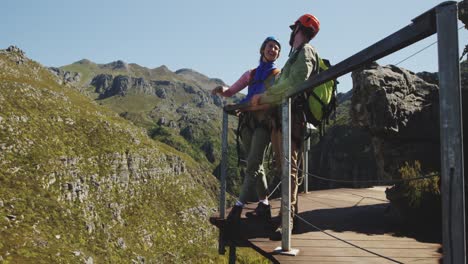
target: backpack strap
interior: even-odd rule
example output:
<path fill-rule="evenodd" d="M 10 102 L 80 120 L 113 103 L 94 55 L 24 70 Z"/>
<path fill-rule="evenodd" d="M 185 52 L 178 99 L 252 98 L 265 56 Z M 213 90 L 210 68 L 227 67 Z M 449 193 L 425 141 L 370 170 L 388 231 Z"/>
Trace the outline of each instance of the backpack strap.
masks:
<path fill-rule="evenodd" d="M 251 70 L 250 75 L 250 79 L 248 85 L 249 86 L 250 86 L 256 83 L 254 80 L 254 79 L 256 72 L 256 68 L 255 68 Z"/>
<path fill-rule="evenodd" d="M 303 45 L 299 46 L 289 59 L 288 62 L 289 60 L 291 64 L 295 64 L 294 63 L 297 59 L 300 52 L 303 48 L 305 44 L 301 44 Z"/>
<path fill-rule="evenodd" d="M 278 75 L 281 71 L 280 69 L 276 68 L 275 68 L 272 70 L 271 71 L 269 75 L 270 76 L 274 75 L 274 76 Z"/>

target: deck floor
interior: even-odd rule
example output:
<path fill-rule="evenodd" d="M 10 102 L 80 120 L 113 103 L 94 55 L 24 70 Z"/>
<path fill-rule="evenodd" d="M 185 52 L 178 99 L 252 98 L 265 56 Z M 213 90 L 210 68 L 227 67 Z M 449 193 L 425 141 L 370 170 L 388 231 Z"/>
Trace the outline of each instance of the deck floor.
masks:
<path fill-rule="evenodd" d="M 297 256 L 289 256 L 276 253 L 275 249 L 281 246 L 281 241 L 270 240 L 271 228 L 266 227 L 265 223 L 256 219 L 245 219 L 245 213 L 254 209 L 257 204 L 249 204 L 243 211 L 240 232 L 241 237 L 235 241 L 226 241 L 239 246 L 247 246 L 251 247 L 275 263 L 441 263 L 442 259 L 440 239 L 433 236 L 410 235 L 400 232 L 399 223 L 388 217 L 386 211 L 388 206 L 383 187 L 361 189 L 337 189 L 314 191 L 299 195 L 299 221 L 291 238 L 291 248 L 300 250 Z M 280 200 L 272 200 L 272 216 L 278 215 Z M 218 221 L 218 227 L 223 228 Z"/>

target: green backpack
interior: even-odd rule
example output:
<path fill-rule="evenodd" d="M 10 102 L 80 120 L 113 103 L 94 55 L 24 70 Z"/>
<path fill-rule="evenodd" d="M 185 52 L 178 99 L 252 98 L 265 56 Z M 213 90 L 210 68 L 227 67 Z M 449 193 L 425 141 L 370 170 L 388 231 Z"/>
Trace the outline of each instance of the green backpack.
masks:
<path fill-rule="evenodd" d="M 325 122 L 328 123 L 331 114 L 336 111 L 336 106 L 337 102 L 336 98 L 337 84 L 338 83 L 336 79 L 324 83 L 298 96 L 305 119 L 307 123 L 310 123 L 319 129 L 321 134 L 322 134 L 324 128 Z M 325 59 L 321 59 L 317 54 L 317 60 L 319 63 L 319 68 L 313 73 L 317 74 L 328 69 L 331 65 L 329 61 Z"/>

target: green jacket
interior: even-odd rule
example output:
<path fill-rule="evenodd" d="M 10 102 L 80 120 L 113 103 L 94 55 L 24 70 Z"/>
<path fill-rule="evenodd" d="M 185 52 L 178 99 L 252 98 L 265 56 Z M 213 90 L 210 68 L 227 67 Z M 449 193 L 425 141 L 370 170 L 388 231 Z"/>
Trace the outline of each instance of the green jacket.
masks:
<path fill-rule="evenodd" d="M 283 68 L 279 77 L 275 82 L 275 84 L 267 89 L 261 99 L 261 103 L 280 104 L 285 95 L 286 91 L 293 89 L 298 85 L 308 79 L 311 73 L 316 71 L 318 65 L 316 61 L 318 56 L 314 48 L 310 44 L 306 43 L 303 48 L 298 51 L 295 51 L 290 55 L 288 60 Z"/>

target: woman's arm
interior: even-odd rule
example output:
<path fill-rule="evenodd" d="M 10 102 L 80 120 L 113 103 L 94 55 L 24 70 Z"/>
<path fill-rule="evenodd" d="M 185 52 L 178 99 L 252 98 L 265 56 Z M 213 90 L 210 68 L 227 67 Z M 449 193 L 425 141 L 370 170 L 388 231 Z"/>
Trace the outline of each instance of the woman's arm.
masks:
<path fill-rule="evenodd" d="M 246 87 L 247 87 L 250 81 L 251 73 L 252 70 L 248 70 L 230 87 L 218 86 L 212 90 L 212 94 L 218 94 L 225 97 L 230 97 L 237 93 Z"/>

